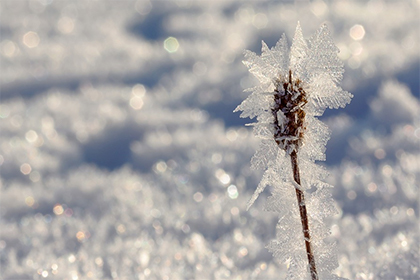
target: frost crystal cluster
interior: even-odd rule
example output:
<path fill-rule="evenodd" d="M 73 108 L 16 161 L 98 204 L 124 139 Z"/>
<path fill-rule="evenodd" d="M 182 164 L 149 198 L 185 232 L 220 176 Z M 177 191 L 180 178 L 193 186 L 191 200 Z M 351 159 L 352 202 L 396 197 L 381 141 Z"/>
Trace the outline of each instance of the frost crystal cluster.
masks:
<path fill-rule="evenodd" d="M 307 42 L 303 37 L 301 29 L 298 23 L 290 51 L 285 34 L 271 50 L 263 41 L 261 57 L 250 51 L 245 52 L 245 64 L 249 70 L 261 82 L 258 86 L 250 89 L 251 94 L 234 111 L 243 111 L 241 117 L 257 118 L 257 122 L 252 124 L 255 135 L 262 139 L 260 147 L 252 159 L 252 168 L 265 170 L 263 177 L 249 203 L 248 209 L 267 185 L 272 187 L 272 196 L 268 199 L 266 209 L 278 212 L 280 217 L 277 227 L 277 239 L 269 244 L 268 249 L 282 261 L 287 263 L 289 268 L 288 279 L 340 279 L 330 273 L 339 265 L 334 250 L 334 245 L 323 240 L 330 234 L 324 220 L 337 212 L 329 190 L 331 186 L 323 182 L 328 172 L 314 162 L 320 160 L 325 160 L 325 146 L 329 136 L 329 129 L 316 118 L 322 115 L 325 109 L 343 107 L 350 102 L 352 95 L 339 87 L 343 72 L 343 64 L 337 56 L 338 48 L 334 45 L 326 25 L 322 26 Z"/>

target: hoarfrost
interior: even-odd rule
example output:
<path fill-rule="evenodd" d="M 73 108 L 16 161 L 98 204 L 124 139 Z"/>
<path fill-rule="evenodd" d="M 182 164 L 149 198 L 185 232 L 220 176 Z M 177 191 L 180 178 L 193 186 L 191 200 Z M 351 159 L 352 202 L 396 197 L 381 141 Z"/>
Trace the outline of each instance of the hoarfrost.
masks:
<path fill-rule="evenodd" d="M 250 162 L 253 168 L 266 170 L 263 177 L 247 206 L 248 210 L 266 187 L 273 187 L 272 196 L 268 198 L 265 209 L 279 213 L 279 221 L 277 227 L 277 239 L 271 242 L 268 247 L 275 257 L 289 264 L 289 273 L 287 279 L 309 279 L 308 263 L 304 245 L 305 241 L 302 231 L 301 218 L 298 209 L 307 206 L 310 236 L 319 277 L 323 279 L 339 279 L 330 273 L 338 266 L 334 245 L 323 240 L 329 235 L 329 230 L 325 223 L 325 219 L 337 213 L 329 190 L 331 186 L 323 182 L 329 173 L 322 167 L 314 163 L 318 160 L 325 160 L 325 147 L 330 135 L 329 128 L 315 117 L 322 115 L 326 108 L 336 108 L 345 107 L 353 96 L 338 85 L 343 76 L 343 64 L 337 56 L 338 49 L 333 43 L 326 25 L 322 26 L 307 42 L 304 38 L 299 23 L 289 52 L 285 34 L 271 50 L 263 41 L 261 57 L 250 51 L 245 52 L 245 64 L 253 75 L 261 82 L 261 86 L 251 89 L 252 94 L 235 109 L 242 112 L 241 117 L 258 118 L 254 125 L 254 135 L 262 139 L 260 147 Z M 297 174 L 288 157 L 294 155 L 299 163 L 300 181 L 296 183 L 296 177 L 292 179 L 291 174 Z M 308 198 L 297 205 L 296 196 L 300 191 Z M 315 191 L 305 192 L 310 189 L 315 189 Z"/>

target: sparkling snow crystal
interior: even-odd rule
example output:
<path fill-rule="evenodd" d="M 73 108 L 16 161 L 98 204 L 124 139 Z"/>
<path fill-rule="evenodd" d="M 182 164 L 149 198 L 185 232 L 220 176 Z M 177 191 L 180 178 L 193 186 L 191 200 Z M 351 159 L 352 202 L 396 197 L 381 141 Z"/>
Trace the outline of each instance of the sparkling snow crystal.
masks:
<path fill-rule="evenodd" d="M 311 244 L 317 269 L 316 278 L 311 269 L 312 279 L 338 279 L 330 273 L 338 265 L 333 248 L 333 244 L 326 244 L 323 239 L 328 236 L 328 229 L 322 221 L 336 212 L 328 189 L 331 187 L 321 181 L 327 176 L 327 171 L 314 163 L 318 160 L 325 160 L 325 146 L 329 136 L 329 131 L 326 125 L 320 122 L 316 117 L 322 115 L 325 109 L 344 107 L 350 102 L 352 95 L 339 87 L 343 72 L 343 64 L 337 56 L 338 48 L 334 45 L 326 25 L 322 26 L 307 42 L 303 37 L 301 29 L 298 23 L 290 51 L 285 34 L 271 50 L 263 41 L 261 57 L 250 51 L 245 52 L 245 64 L 260 83 L 257 87 L 250 89 L 252 93 L 234 111 L 242 111 L 241 117 L 257 118 L 257 122 L 252 124 L 255 135 L 262 139 L 260 147 L 252 159 L 252 167 L 265 170 L 263 177 L 248 205 L 249 209 L 267 185 L 273 186 L 273 194 L 268 200 L 266 208 L 280 213 L 277 237 L 268 247 L 271 252 L 281 260 L 289 263 L 289 279 L 306 279 L 310 276 L 304 243 L 308 236 L 303 236 L 299 210 L 302 206 L 307 208 L 309 230 L 311 234 Z M 302 201 L 298 203 L 295 195 L 301 193 Z M 316 189 L 310 193 L 305 191 L 312 188 Z"/>

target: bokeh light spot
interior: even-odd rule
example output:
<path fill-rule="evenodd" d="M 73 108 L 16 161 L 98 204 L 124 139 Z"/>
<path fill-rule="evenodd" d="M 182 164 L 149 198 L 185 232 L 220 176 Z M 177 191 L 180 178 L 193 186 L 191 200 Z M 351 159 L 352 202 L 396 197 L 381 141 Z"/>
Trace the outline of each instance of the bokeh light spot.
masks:
<path fill-rule="evenodd" d="M 260 266 L 261 271 L 262 270 L 266 270 L 267 269 L 267 265 L 264 261 Z"/>
<path fill-rule="evenodd" d="M 8 105 L 0 105 L 0 118 L 5 118 L 9 117 L 10 113 L 10 109 Z"/>
<path fill-rule="evenodd" d="M 414 131 L 414 135 L 419 139 L 420 139 L 420 128 L 418 128 Z"/>
<path fill-rule="evenodd" d="M 233 216 L 235 216 L 239 215 L 239 211 L 238 207 L 232 207 L 230 211 Z"/>
<path fill-rule="evenodd" d="M 76 271 L 73 271 L 72 274 L 72 280 L 78 280 L 79 279 L 78 275 Z"/>
<path fill-rule="evenodd" d="M 103 265 L 103 261 L 101 257 L 97 257 L 95 260 L 95 264 L 100 267 L 104 266 Z"/>
<path fill-rule="evenodd" d="M 228 195 L 231 199 L 235 199 L 237 198 L 239 194 L 238 193 L 237 187 L 234 185 L 230 185 L 227 190 L 228 194 Z"/>
<path fill-rule="evenodd" d="M 129 103 L 131 107 L 135 110 L 140 110 L 143 106 L 144 103 L 142 98 L 137 96 L 135 96 L 131 98 Z"/>
<path fill-rule="evenodd" d="M 28 47 L 29 48 L 33 48 L 37 47 L 40 41 L 40 39 L 37 33 L 32 31 L 28 31 L 30 32 L 25 33 L 23 37 L 23 41 L 24 45 Z"/>
<path fill-rule="evenodd" d="M 194 64 L 193 69 L 194 74 L 198 76 L 202 76 L 206 74 L 207 70 L 207 65 L 200 61 Z"/>
<path fill-rule="evenodd" d="M 167 52 L 172 53 L 176 52 L 178 50 L 179 46 L 178 40 L 176 38 L 172 37 L 168 37 L 164 42 L 164 47 Z"/>
<path fill-rule="evenodd" d="M 352 190 L 348 192 L 347 195 L 348 199 L 352 200 L 356 199 L 357 195 L 355 191 Z"/>
<path fill-rule="evenodd" d="M 68 261 L 71 263 L 74 263 L 76 259 L 76 257 L 72 254 L 68 257 Z"/>
<path fill-rule="evenodd" d="M 31 196 L 29 196 L 25 198 L 25 202 L 27 206 L 32 207 L 34 205 L 35 201 L 33 197 Z"/>
<path fill-rule="evenodd" d="M 243 5 L 235 14 L 235 20 L 240 22 L 244 24 L 246 24 L 250 22 L 253 19 L 254 11 L 252 7 L 247 5 Z"/>
<path fill-rule="evenodd" d="M 241 257 L 246 257 L 244 256 L 248 255 L 248 251 L 246 247 L 242 246 L 239 250 L 238 254 L 240 258 Z"/>
<path fill-rule="evenodd" d="M 266 27 L 268 22 L 268 20 L 267 16 L 263 13 L 257 13 L 253 18 L 253 25 L 258 29 L 262 29 Z"/>
<path fill-rule="evenodd" d="M 87 231 L 78 231 L 76 235 L 76 239 L 77 238 L 79 242 L 83 242 L 87 240 L 90 236 L 90 233 Z"/>
<path fill-rule="evenodd" d="M 213 203 L 217 201 L 218 197 L 216 194 L 212 193 L 213 194 L 210 194 L 208 198 L 209 198 L 210 202 Z"/>
<path fill-rule="evenodd" d="M 116 231 L 120 234 L 121 234 L 125 233 L 126 229 L 126 228 L 123 224 L 119 224 L 116 229 L 118 230 Z"/>
<path fill-rule="evenodd" d="M 361 63 L 360 59 L 358 57 L 352 56 L 348 61 L 348 66 L 353 69 L 356 69 L 360 67 Z"/>
<path fill-rule="evenodd" d="M 22 125 L 23 121 L 23 117 L 22 116 L 17 114 L 18 115 L 14 115 L 11 119 L 11 123 L 14 127 L 18 128 Z"/>
<path fill-rule="evenodd" d="M 68 17 L 61 17 L 58 22 L 57 27 L 60 32 L 64 34 L 68 34 L 72 32 L 74 29 L 74 20 Z"/>
<path fill-rule="evenodd" d="M 347 60 L 350 57 L 351 53 L 349 47 L 345 44 L 337 44 L 338 49 L 339 47 L 340 52 L 338 54 L 339 58 L 343 60 Z"/>
<path fill-rule="evenodd" d="M 225 173 L 226 174 L 224 174 L 220 177 L 220 181 L 224 184 L 228 184 L 230 181 L 230 177 L 229 175 Z"/>
<path fill-rule="evenodd" d="M 236 130 L 232 129 L 229 129 L 226 134 L 227 139 L 231 142 L 234 142 L 238 137 L 238 132 L 237 134 Z"/>
<path fill-rule="evenodd" d="M 373 193 L 374 192 L 377 190 L 377 185 L 373 182 L 372 182 L 368 184 L 368 188 L 369 192 Z"/>
<path fill-rule="evenodd" d="M 178 261 L 182 260 L 182 254 L 178 252 L 174 255 L 174 259 Z"/>
<path fill-rule="evenodd" d="M 38 134 L 33 130 L 29 130 L 25 135 L 25 139 L 30 143 L 31 143 L 35 142 L 38 138 Z"/>
<path fill-rule="evenodd" d="M 408 208 L 406 211 L 407 216 L 414 216 L 415 213 L 413 208 Z"/>
<path fill-rule="evenodd" d="M 358 41 L 363 39 L 365 35 L 365 30 L 363 26 L 358 24 L 357 24 L 352 27 L 351 26 L 350 33 L 350 37 L 354 40 Z"/>
<path fill-rule="evenodd" d="M 386 152 L 382 149 L 378 148 L 380 149 L 376 149 L 374 153 L 374 156 L 378 159 L 384 159 L 386 155 Z"/>
<path fill-rule="evenodd" d="M 64 212 L 64 213 L 67 217 L 71 217 L 73 214 L 73 210 L 71 208 L 67 208 Z"/>
<path fill-rule="evenodd" d="M 155 172 L 158 173 L 164 173 L 167 169 L 167 164 L 163 161 L 158 161 L 160 162 L 156 163 L 155 168 Z"/>
<path fill-rule="evenodd" d="M 79 241 L 83 241 L 81 240 L 85 239 L 85 233 L 81 231 L 79 231 L 78 233 L 77 231 L 76 237 L 78 240 Z"/>
<path fill-rule="evenodd" d="M 149 14 L 153 6 L 149 0 L 138 0 L 135 4 L 135 10 L 141 15 L 145 15 Z"/>
<path fill-rule="evenodd" d="M 40 181 L 41 177 L 41 174 L 39 172 L 35 171 L 33 173 L 32 171 L 30 175 L 29 176 L 29 177 L 32 182 L 36 182 Z"/>
<path fill-rule="evenodd" d="M 392 206 L 390 209 L 390 213 L 393 215 L 399 214 L 398 213 L 399 210 L 397 206 Z"/>
<path fill-rule="evenodd" d="M 154 221 L 152 225 L 154 227 L 156 234 L 160 235 L 161 234 L 163 233 L 163 229 L 160 222 L 158 221 Z"/>
<path fill-rule="evenodd" d="M 53 209 L 54 214 L 57 215 L 62 215 L 64 213 L 64 209 L 62 205 L 58 204 L 56 204 Z"/>
<path fill-rule="evenodd" d="M 211 159 L 214 164 L 217 164 L 221 162 L 222 160 L 222 155 L 219 153 L 214 153 L 211 158 Z"/>
<path fill-rule="evenodd" d="M 321 0 L 317 0 L 319 1 L 314 1 L 311 5 L 311 10 L 314 15 L 318 17 L 322 17 L 323 16 L 328 12 L 328 8 L 327 4 L 323 1 Z"/>
<path fill-rule="evenodd" d="M 161 211 L 158 209 L 154 208 L 150 210 L 150 215 L 155 218 L 160 218 L 161 216 Z"/>
<path fill-rule="evenodd" d="M 393 168 L 389 165 L 384 165 L 382 168 L 382 174 L 387 177 L 391 177 L 391 176 L 393 173 Z"/>
<path fill-rule="evenodd" d="M 13 57 L 15 55 L 17 48 L 15 44 L 11 41 L 7 40 L 2 44 L 1 50 L 3 54 L 7 57 Z"/>
<path fill-rule="evenodd" d="M 234 238 L 237 242 L 241 242 L 243 239 L 243 235 L 240 230 L 236 229 L 235 228 L 234 234 Z"/>
<path fill-rule="evenodd" d="M 201 202 L 203 199 L 203 194 L 201 192 L 197 192 L 193 195 L 193 199 L 197 202 Z"/>
<path fill-rule="evenodd" d="M 27 163 L 25 163 L 21 165 L 20 168 L 21 174 L 22 172 L 25 176 L 26 175 L 30 174 L 32 170 L 31 166 Z"/>
<path fill-rule="evenodd" d="M 133 86 L 132 91 L 131 91 L 133 95 L 140 97 L 144 97 L 145 93 L 146 93 L 146 89 L 144 85 L 140 84 L 135 84 L 137 85 Z"/>
<path fill-rule="evenodd" d="M 363 47 L 361 43 L 357 42 L 352 42 L 354 43 L 351 43 L 349 47 L 350 47 L 351 54 L 354 56 L 358 56 L 362 54 L 363 50 Z"/>
<path fill-rule="evenodd" d="M 181 230 L 185 233 L 189 233 L 190 232 L 190 228 L 189 225 L 185 224 L 184 224 L 181 229 L 183 229 Z"/>
<path fill-rule="evenodd" d="M 230 179 L 231 180 L 229 175 L 222 169 L 218 169 L 217 171 L 216 169 L 215 175 L 222 184 L 227 185 L 227 184 L 230 183 Z"/>

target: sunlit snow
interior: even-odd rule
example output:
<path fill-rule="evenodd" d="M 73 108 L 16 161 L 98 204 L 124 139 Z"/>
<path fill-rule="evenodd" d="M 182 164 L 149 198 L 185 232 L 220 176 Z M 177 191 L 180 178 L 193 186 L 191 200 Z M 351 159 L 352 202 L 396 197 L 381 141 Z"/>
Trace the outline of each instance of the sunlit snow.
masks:
<path fill-rule="evenodd" d="M 420 279 L 419 251 L 420 111 L 419 95 L 420 3 L 414 0 L 400 1 L 240 1 L 107 1 L 1 0 L 0 5 L 0 78 L 1 88 L 0 123 L 0 161 L 1 169 L 0 200 L 0 278 L 7 280 L 46 279 L 286 279 L 287 268 L 272 256 L 266 248 L 275 237 L 277 215 L 262 211 L 263 197 L 247 212 L 246 207 L 263 174 L 251 168 L 250 160 L 260 142 L 244 124 L 250 123 L 231 111 L 251 93 L 242 91 L 258 84 L 242 64 L 244 49 L 261 54 L 261 40 L 272 48 L 284 32 L 291 39 L 298 20 L 305 34 L 311 34 L 326 22 L 345 66 L 342 88 L 355 96 L 345 109 L 326 111 L 322 119 L 332 132 L 327 146 L 325 166 L 331 174 L 326 182 L 334 186 L 333 195 L 339 213 L 332 219 L 331 240 L 336 242 L 339 266 L 333 273 L 351 279 Z"/>

